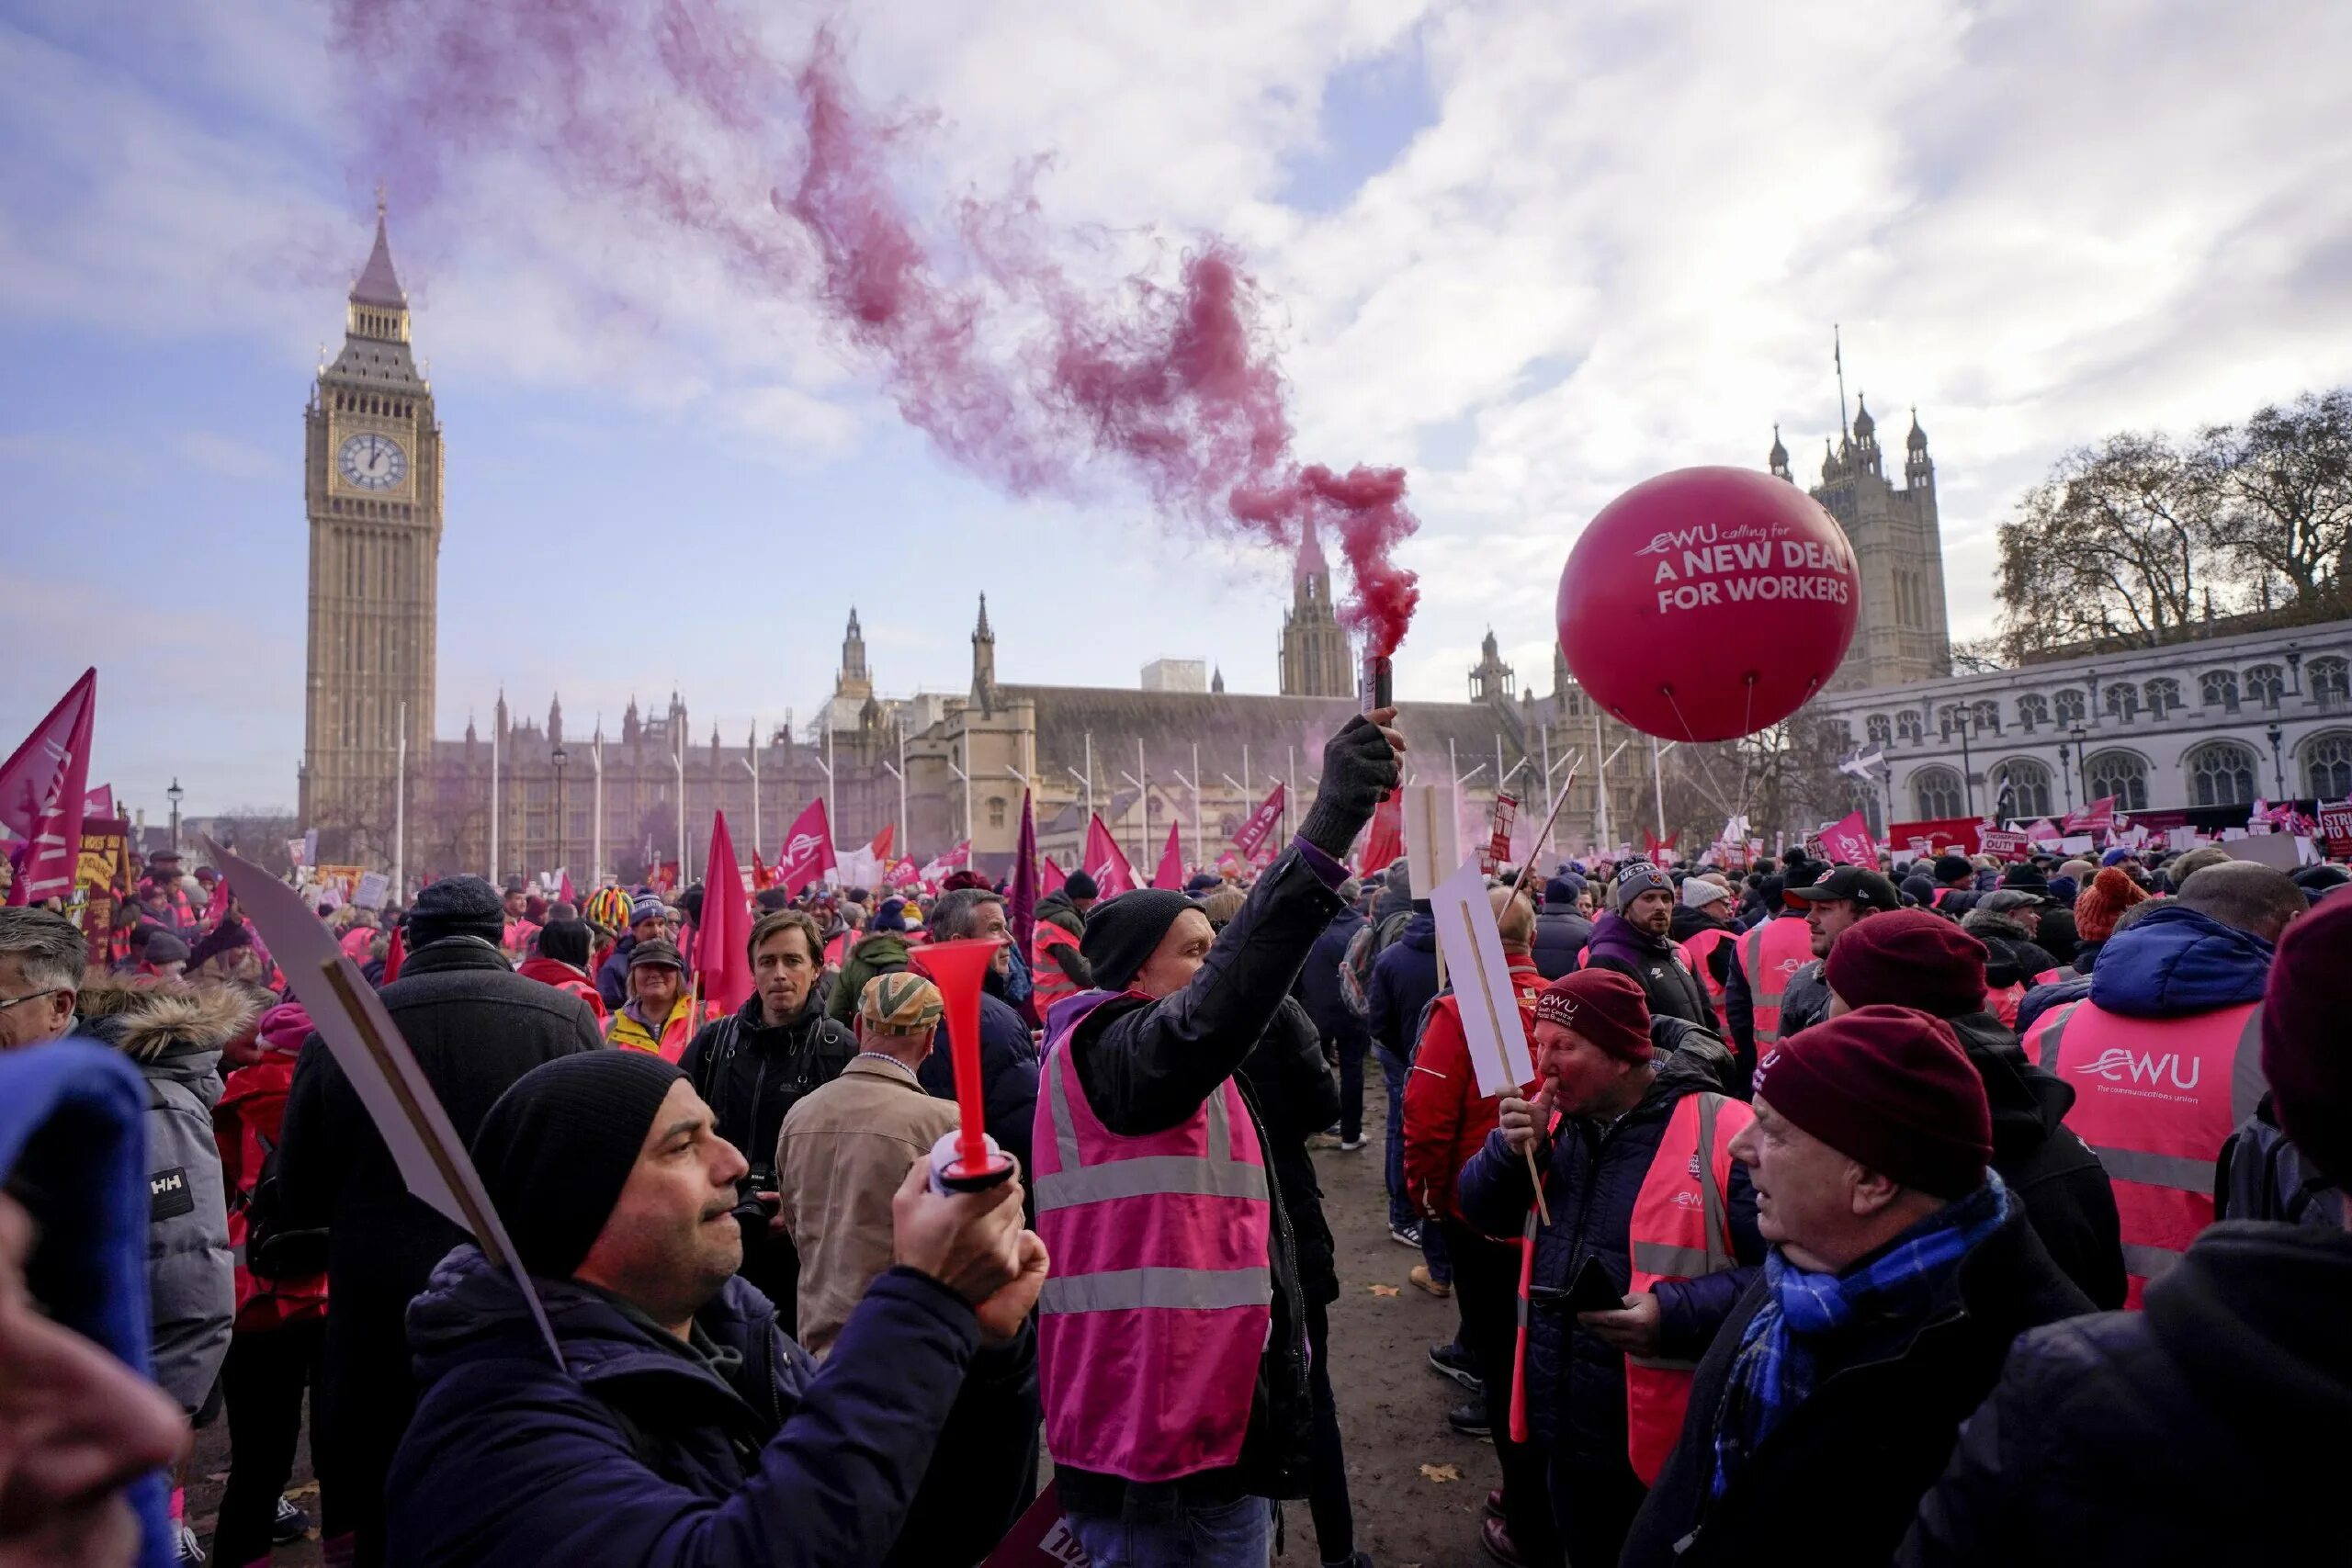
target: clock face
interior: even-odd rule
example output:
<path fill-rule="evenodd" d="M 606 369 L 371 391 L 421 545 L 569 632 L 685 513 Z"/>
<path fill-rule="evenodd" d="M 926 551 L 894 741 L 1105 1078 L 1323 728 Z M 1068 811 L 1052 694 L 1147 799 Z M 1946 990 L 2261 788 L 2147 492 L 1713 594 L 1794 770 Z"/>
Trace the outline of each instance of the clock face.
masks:
<path fill-rule="evenodd" d="M 390 437 L 372 433 L 353 434 L 340 446 L 337 463 L 344 480 L 353 487 L 373 491 L 388 490 L 401 483 L 407 474 L 408 459 L 401 446 Z"/>

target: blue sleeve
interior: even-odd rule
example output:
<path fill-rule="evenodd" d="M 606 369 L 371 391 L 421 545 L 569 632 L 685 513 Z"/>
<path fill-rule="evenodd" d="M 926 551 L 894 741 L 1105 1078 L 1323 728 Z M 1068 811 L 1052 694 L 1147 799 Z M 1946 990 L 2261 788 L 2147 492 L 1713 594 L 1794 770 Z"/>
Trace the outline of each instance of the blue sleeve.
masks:
<path fill-rule="evenodd" d="M 1755 1051 L 1753 998 L 1735 943 L 1724 980 L 1724 1006 L 1735 1043 L 1744 1057 L 1752 1060 Z"/>
<path fill-rule="evenodd" d="M 932 1280 L 896 1268 L 878 1278 L 845 1324 L 830 1356 L 738 1491 L 716 1502 L 647 1468 L 603 1405 L 550 1366 L 516 1360 L 482 1361 L 448 1376 L 425 1396 L 388 1482 L 391 1562 L 442 1565 L 610 1562 L 660 1568 L 756 1568 L 883 1562 L 901 1530 L 978 1347 L 978 1325 L 968 1307 Z"/>
<path fill-rule="evenodd" d="M 1492 1237 L 1512 1237 L 1521 1234 L 1534 1198 L 1527 1161 L 1512 1151 L 1499 1128 L 1491 1132 L 1483 1146 L 1462 1167 L 1457 1184 L 1457 1199 L 1466 1222 L 1475 1229 Z"/>

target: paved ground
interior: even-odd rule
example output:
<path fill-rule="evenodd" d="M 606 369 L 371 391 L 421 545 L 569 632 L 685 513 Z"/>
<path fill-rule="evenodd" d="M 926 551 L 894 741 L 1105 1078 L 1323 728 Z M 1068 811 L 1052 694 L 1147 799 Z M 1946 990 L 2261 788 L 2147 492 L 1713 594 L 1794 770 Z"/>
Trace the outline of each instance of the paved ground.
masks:
<path fill-rule="evenodd" d="M 1377 1073 L 1367 1086 L 1366 1124 L 1372 1141 L 1358 1152 L 1323 1151 L 1315 1156 L 1336 1241 L 1342 1294 L 1331 1309 L 1333 1368 L 1358 1522 L 1359 1544 L 1381 1568 L 1465 1568 L 1487 1561 L 1476 1543 L 1483 1500 L 1498 1477 L 1491 1445 L 1460 1437 L 1445 1426 L 1445 1411 L 1467 1395 L 1428 1368 L 1427 1348 L 1453 1337 L 1455 1308 L 1408 1285 L 1406 1273 L 1419 1257 L 1387 1237 L 1380 1135 L 1385 1111 Z M 209 1540 L 228 1461 L 225 1425 L 217 1423 L 199 1436 L 187 1480 L 189 1513 L 200 1535 Z M 1303 1503 L 1288 1508 L 1288 1548 L 1283 1568 L 1316 1562 L 1313 1530 Z M 320 1562 L 315 1540 L 279 1550 L 275 1563 L 310 1565 Z M 305 1455 L 298 1471 L 296 1495 L 315 1515 L 316 1498 Z"/>

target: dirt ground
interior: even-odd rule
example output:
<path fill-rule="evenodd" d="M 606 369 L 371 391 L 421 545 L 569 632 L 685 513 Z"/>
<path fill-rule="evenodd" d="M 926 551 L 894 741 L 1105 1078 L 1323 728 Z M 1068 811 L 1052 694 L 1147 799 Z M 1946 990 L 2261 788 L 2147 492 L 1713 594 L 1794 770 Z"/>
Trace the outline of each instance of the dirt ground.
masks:
<path fill-rule="evenodd" d="M 1409 1286 L 1406 1275 L 1419 1256 L 1388 1238 L 1382 1173 L 1383 1088 L 1375 1071 L 1366 1088 L 1367 1145 L 1352 1154 L 1329 1149 L 1315 1155 L 1336 1244 L 1341 1294 L 1330 1310 L 1334 1382 L 1340 1412 L 1360 1547 L 1382 1568 L 1464 1568 L 1487 1562 L 1476 1542 L 1483 1501 L 1498 1476 L 1492 1445 L 1461 1437 L 1445 1425 L 1445 1412 L 1468 1395 L 1428 1367 L 1428 1348 L 1453 1336 L 1455 1307 Z M 187 1480 L 188 1513 L 199 1535 L 209 1540 L 229 1460 L 225 1423 L 217 1423 L 199 1436 Z M 1316 1542 L 1306 1506 L 1301 1503 L 1288 1506 L 1285 1565 L 1316 1563 Z M 273 1562 L 287 1568 L 320 1562 L 314 1539 L 278 1550 Z M 316 1497 L 305 1453 L 298 1467 L 295 1496 L 316 1517 Z"/>

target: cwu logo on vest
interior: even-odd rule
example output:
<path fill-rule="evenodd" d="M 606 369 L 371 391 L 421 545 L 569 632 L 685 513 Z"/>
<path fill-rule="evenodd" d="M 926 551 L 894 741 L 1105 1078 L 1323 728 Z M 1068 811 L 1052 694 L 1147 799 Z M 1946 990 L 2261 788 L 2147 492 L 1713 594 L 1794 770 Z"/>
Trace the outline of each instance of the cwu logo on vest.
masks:
<path fill-rule="evenodd" d="M 2177 1053 L 2167 1053 L 2160 1056 L 2150 1053 L 2133 1053 L 2120 1047 L 2110 1047 L 2075 1070 L 2095 1075 L 2109 1082 L 2128 1082 L 2155 1085 L 2167 1077 L 2173 1087 L 2184 1091 L 2195 1091 L 2201 1077 L 2202 1061 L 2193 1056 L 2187 1061 L 2188 1076 L 2182 1078 L 2183 1059 Z"/>

